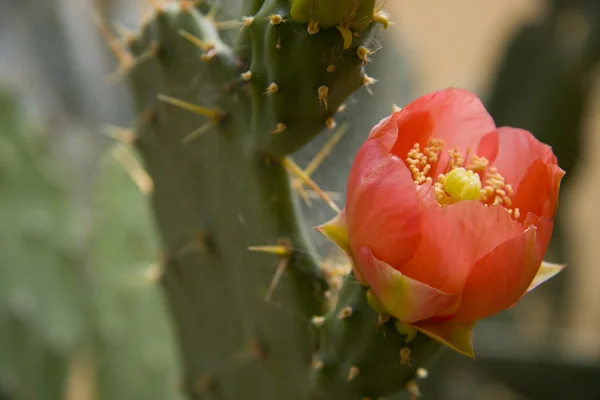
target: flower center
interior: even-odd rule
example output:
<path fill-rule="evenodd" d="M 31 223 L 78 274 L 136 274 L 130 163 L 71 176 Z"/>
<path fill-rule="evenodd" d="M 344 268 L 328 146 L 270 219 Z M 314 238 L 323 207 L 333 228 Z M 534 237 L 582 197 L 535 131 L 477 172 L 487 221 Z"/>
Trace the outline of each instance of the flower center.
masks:
<path fill-rule="evenodd" d="M 516 219 L 520 218 L 519 208 L 512 208 L 513 189 L 510 184 L 506 184 L 504 178 L 495 167 L 491 167 L 489 162 L 486 158 L 475 155 L 469 156 L 470 149 L 467 149 L 465 156 L 456 148 L 448 150 L 448 161 L 443 173 L 433 177 L 440 161 L 444 143 L 442 139 L 430 139 L 422 151 L 418 143 L 407 153 L 406 164 L 411 172 L 416 185 L 421 185 L 427 182 L 433 185 L 438 203 L 443 206 L 466 200 L 479 200 L 487 206 L 494 205 L 501 205 Z"/>
<path fill-rule="evenodd" d="M 452 170 L 446 175 L 443 181 L 443 188 L 448 195 L 455 201 L 468 200 L 480 200 L 481 184 L 480 176 L 471 170 L 467 170 L 464 168 L 460 167 Z"/>

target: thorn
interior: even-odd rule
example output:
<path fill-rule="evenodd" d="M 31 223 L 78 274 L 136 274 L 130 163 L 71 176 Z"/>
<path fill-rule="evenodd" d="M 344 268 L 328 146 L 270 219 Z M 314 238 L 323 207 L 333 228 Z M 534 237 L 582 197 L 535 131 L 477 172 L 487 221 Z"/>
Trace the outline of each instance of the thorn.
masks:
<path fill-rule="evenodd" d="M 347 379 L 349 381 L 353 381 L 359 375 L 360 371 L 358 367 L 354 366 L 352 366 L 349 371 Z"/>
<path fill-rule="evenodd" d="M 126 144 L 130 144 L 134 142 L 136 138 L 136 135 L 133 129 L 121 127 L 109 124 L 105 124 L 104 126 L 106 130 L 102 132 L 107 136 L 122 143 Z"/>
<path fill-rule="evenodd" d="M 411 400 L 415 400 L 421 397 L 421 394 L 418 385 L 415 380 L 410 380 L 405 386 L 406 390 L 411 394 Z"/>
<path fill-rule="evenodd" d="M 203 107 L 186 101 L 162 94 L 157 95 L 158 100 L 171 105 L 191 112 L 208 118 L 214 123 L 217 124 L 221 122 L 224 116 L 223 112 L 216 108 L 212 109 Z"/>
<path fill-rule="evenodd" d="M 236 364 L 244 364 L 252 360 L 258 360 L 263 361 L 267 358 L 268 354 L 268 350 L 264 344 L 260 341 L 256 339 L 253 339 L 248 342 L 242 348 L 232 355 L 232 361 Z"/>
<path fill-rule="evenodd" d="M 319 23 L 317 20 L 309 20 L 307 30 L 309 34 L 309 35 L 313 35 L 317 34 L 320 30 Z"/>
<path fill-rule="evenodd" d="M 349 306 L 348 306 L 346 307 L 345 307 L 339 312 L 338 317 L 341 320 L 347 319 L 347 318 L 351 317 L 353 313 L 353 309 Z"/>
<path fill-rule="evenodd" d="M 268 352 L 266 346 L 260 341 L 256 339 L 252 339 L 248 345 L 248 346 L 253 357 L 258 360 L 263 361 L 267 358 L 268 354 Z"/>
<path fill-rule="evenodd" d="M 208 12 L 205 16 L 208 20 L 216 21 L 216 17 L 218 13 L 219 9 L 219 5 L 217 2 L 213 2 L 210 7 L 209 11 Z"/>
<path fill-rule="evenodd" d="M 215 127 L 214 123 L 212 121 L 208 121 L 195 130 L 184 137 L 182 138 L 181 142 L 184 146 L 189 144 L 203 134 Z"/>
<path fill-rule="evenodd" d="M 358 49 L 357 54 L 358 58 L 363 61 L 363 66 L 367 64 L 371 61 L 369 57 L 369 55 L 373 54 L 373 51 L 361 45 Z"/>
<path fill-rule="evenodd" d="M 179 0 L 179 5 L 180 11 L 187 12 L 191 12 L 196 9 L 195 8 L 197 4 L 202 2 L 202 0 L 198 1 L 196 0 Z"/>
<path fill-rule="evenodd" d="M 200 58 L 202 62 L 208 62 L 214 59 L 218 54 L 216 50 L 217 49 L 212 49 L 207 52 L 202 54 Z"/>
<path fill-rule="evenodd" d="M 327 111 L 328 107 L 328 103 L 327 101 L 329 92 L 329 88 L 327 86 L 323 85 L 318 88 L 318 96 L 320 104 L 324 106 L 325 111 Z"/>
<path fill-rule="evenodd" d="M 111 32 L 106 23 L 95 9 L 92 13 L 93 21 L 99 29 L 102 36 L 119 63 L 119 68 L 128 68 L 133 62 L 134 58 L 130 52 L 126 49 L 118 38 Z"/>
<path fill-rule="evenodd" d="M 400 350 L 400 364 L 402 365 L 406 365 L 410 366 L 411 360 L 411 350 L 409 347 L 405 347 Z"/>
<path fill-rule="evenodd" d="M 381 11 L 379 11 L 374 14 L 372 18 L 372 22 L 376 23 L 380 23 L 383 26 L 384 30 L 388 28 L 390 24 L 390 23 L 389 19 L 385 12 Z"/>
<path fill-rule="evenodd" d="M 237 20 L 230 20 L 228 21 L 217 21 L 213 24 L 217 30 L 223 30 L 232 29 L 240 27 L 243 28 L 244 26 L 244 22 Z"/>
<path fill-rule="evenodd" d="M 349 129 L 349 122 L 344 122 L 339 128 L 328 140 L 318 153 L 315 156 L 307 165 L 304 171 L 306 175 L 310 176 L 314 173 L 324 160 L 331 152 L 336 145 L 341 139 Z"/>
<path fill-rule="evenodd" d="M 370 87 L 372 85 L 378 82 L 377 80 L 371 77 L 369 77 L 366 73 L 363 78 L 363 84 L 370 94 L 373 95 L 373 93 Z"/>
<path fill-rule="evenodd" d="M 381 12 L 387 2 L 387 0 L 380 0 L 377 4 L 376 2 L 375 13 Z"/>
<path fill-rule="evenodd" d="M 312 203 L 310 194 L 316 194 L 314 191 L 310 190 L 310 191 L 305 189 L 302 182 L 296 178 L 292 181 L 292 186 L 293 190 L 297 192 L 298 195 L 302 198 L 308 208 L 312 207 Z M 316 198 L 320 198 L 317 194 Z M 312 197 L 313 199 L 315 196 Z"/>
<path fill-rule="evenodd" d="M 284 157 L 282 160 L 282 164 L 290 171 L 299 178 L 307 185 L 320 195 L 321 198 L 337 213 L 342 212 L 339 208 L 329 197 L 296 163 L 289 157 Z"/>
<path fill-rule="evenodd" d="M 335 72 L 336 68 L 335 65 L 331 64 L 327 66 L 327 72 L 331 73 Z"/>
<path fill-rule="evenodd" d="M 275 83 L 271 83 L 267 88 L 264 93 L 264 94 L 268 96 L 275 93 L 279 91 L 279 86 Z"/>
<path fill-rule="evenodd" d="M 252 78 L 252 73 L 251 71 L 247 71 L 241 74 L 242 81 L 243 80 L 249 82 Z"/>
<path fill-rule="evenodd" d="M 337 125 L 334 118 L 332 117 L 331 117 L 326 120 L 325 124 L 328 130 L 331 132 L 335 129 Z"/>
<path fill-rule="evenodd" d="M 345 111 L 347 107 L 348 106 L 344 103 L 342 104 L 338 107 L 337 112 L 340 112 L 341 113 Z"/>
<path fill-rule="evenodd" d="M 282 257 L 289 257 L 292 253 L 289 245 L 274 245 L 270 246 L 268 245 L 266 246 L 252 246 L 248 247 L 248 251 L 257 252 L 267 253 L 276 255 Z"/>
<path fill-rule="evenodd" d="M 426 379 L 429 375 L 428 370 L 424 368 L 420 367 L 416 369 L 416 377 L 420 379 Z"/>
<path fill-rule="evenodd" d="M 260 252 L 277 255 L 281 258 L 275 273 L 265 296 L 265 301 L 270 302 L 273 294 L 287 266 L 292 253 L 291 244 L 285 239 L 280 239 L 278 245 L 256 246 L 247 247 L 249 251 Z"/>
<path fill-rule="evenodd" d="M 193 235 L 192 239 L 178 250 L 176 255 L 177 259 L 182 259 L 184 258 L 193 252 L 198 251 L 204 252 L 208 249 L 207 242 L 207 236 L 205 232 L 199 230 Z"/>
<path fill-rule="evenodd" d="M 324 316 L 314 316 L 311 321 L 311 322 L 314 326 L 318 328 L 322 327 L 326 319 Z"/>
<path fill-rule="evenodd" d="M 157 265 L 153 265 L 143 271 L 142 273 L 142 277 L 148 281 L 152 282 L 156 282 L 160 280 L 164 273 L 164 269 Z"/>
<path fill-rule="evenodd" d="M 279 38 L 276 44 L 276 48 L 279 49 L 281 49 L 282 45 L 281 47 L 281 38 Z"/>
<path fill-rule="evenodd" d="M 287 266 L 289 261 L 289 257 L 283 257 L 280 261 L 267 291 L 265 295 L 265 301 L 270 302 L 273 294 L 280 281 Z"/>
<path fill-rule="evenodd" d="M 195 393 L 200 394 L 204 394 L 213 392 L 216 388 L 216 381 L 213 375 L 208 373 L 204 373 L 199 376 L 194 383 L 194 388 Z"/>
<path fill-rule="evenodd" d="M 214 43 L 206 42 L 201 39 L 198 37 L 184 30 L 180 30 L 179 29 L 178 34 L 187 40 L 201 49 L 202 51 L 207 52 L 211 50 L 215 49 L 215 47 Z"/>
<path fill-rule="evenodd" d="M 129 148 L 125 146 L 119 146 L 112 151 L 112 156 L 117 160 L 128 174 L 132 180 L 138 187 L 143 194 L 147 195 L 152 193 L 154 187 L 152 179 L 147 173 L 135 157 Z"/>
<path fill-rule="evenodd" d="M 130 44 L 134 42 L 137 36 L 135 31 L 132 30 L 127 27 L 123 24 L 119 22 L 113 22 L 113 24 L 114 28 L 119 36 L 126 44 Z"/>
<path fill-rule="evenodd" d="M 377 324 L 379 328 L 380 327 L 390 321 L 391 317 L 388 315 L 382 314 L 378 314 L 378 320 Z"/>
<path fill-rule="evenodd" d="M 402 110 L 403 109 L 395 104 L 394 105 L 393 103 L 392 108 L 393 113 L 394 113 L 398 112 Z"/>
<path fill-rule="evenodd" d="M 336 27 L 342 36 L 343 40 L 343 49 L 345 50 L 349 48 L 350 48 L 351 44 L 352 44 L 353 36 L 352 32 L 348 26 L 343 25 L 339 25 Z"/>
<path fill-rule="evenodd" d="M 245 28 L 249 27 L 253 22 L 254 21 L 254 17 L 252 16 L 246 16 L 242 18 L 242 25 L 240 29 L 241 32 L 244 28 Z"/>
<path fill-rule="evenodd" d="M 314 356 L 313 356 L 311 364 L 312 368 L 316 370 L 320 370 L 323 369 L 324 365 L 323 361 L 321 361 L 316 355 Z"/>
<path fill-rule="evenodd" d="M 287 130 L 287 126 L 286 125 L 282 123 L 278 123 L 275 129 L 271 131 L 271 134 L 277 134 L 285 132 Z"/>
<path fill-rule="evenodd" d="M 150 46 L 145 52 L 134 58 L 126 65 L 120 65 L 115 72 L 111 73 L 107 78 L 108 84 L 115 84 L 127 74 L 131 70 L 135 67 L 146 62 L 155 57 L 158 53 L 159 48 L 157 43 L 153 42 Z"/>
<path fill-rule="evenodd" d="M 271 22 L 269 23 L 273 26 L 279 25 L 286 22 L 281 15 L 277 14 L 272 14 L 267 17 L 266 18 Z"/>
<path fill-rule="evenodd" d="M 304 194 L 308 199 L 321 199 L 321 197 L 318 193 L 313 190 L 308 188 L 303 188 L 305 194 Z M 344 197 L 340 192 L 327 191 L 323 191 L 333 200 L 341 201 L 345 198 Z M 310 200 L 309 201 L 310 204 Z"/>

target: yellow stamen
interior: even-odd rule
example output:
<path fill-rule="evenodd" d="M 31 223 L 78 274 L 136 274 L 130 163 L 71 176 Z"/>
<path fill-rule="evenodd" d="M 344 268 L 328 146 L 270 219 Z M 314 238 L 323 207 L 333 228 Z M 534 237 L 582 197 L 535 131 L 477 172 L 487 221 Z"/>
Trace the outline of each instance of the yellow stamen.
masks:
<path fill-rule="evenodd" d="M 503 176 L 499 173 L 495 167 L 490 167 L 488 159 L 475 155 L 470 156 L 470 148 L 464 154 L 457 148 L 448 151 L 448 160 L 446 165 L 441 167 L 444 172 L 435 178 L 432 173 L 439 171 L 438 164 L 444 144 L 443 140 L 437 139 L 430 139 L 423 150 L 418 142 L 413 147 L 408 153 L 405 162 L 411 173 L 415 184 L 419 185 L 432 182 L 437 202 L 442 206 L 448 205 L 463 200 L 479 200 L 487 206 L 502 206 L 515 219 L 520 219 L 520 211 L 513 207 L 512 199 L 514 191 L 511 185 L 506 183 Z M 482 177 L 486 179 L 482 185 Z"/>

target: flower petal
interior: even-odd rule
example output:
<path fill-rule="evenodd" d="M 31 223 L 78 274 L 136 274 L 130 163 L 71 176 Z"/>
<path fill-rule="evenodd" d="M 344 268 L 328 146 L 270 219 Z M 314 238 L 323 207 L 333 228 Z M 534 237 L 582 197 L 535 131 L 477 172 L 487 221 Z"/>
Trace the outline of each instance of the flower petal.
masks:
<path fill-rule="evenodd" d="M 530 213 L 546 218 L 553 219 L 556 213 L 558 202 L 558 197 L 561 180 L 565 172 L 556 165 L 547 165 L 541 160 L 535 160 L 526 171 L 524 176 L 515 192 L 512 203 L 512 207 L 520 209 L 520 220 L 524 220 Z"/>
<path fill-rule="evenodd" d="M 532 226 L 520 235 L 499 245 L 492 251 L 478 261 L 469 275 L 464 288 L 460 306 L 452 319 L 465 322 L 478 320 L 490 316 L 510 307 L 521 298 L 533 280 L 539 268 L 540 262 L 536 249 L 536 238 L 537 228 Z"/>
<path fill-rule="evenodd" d="M 408 105 L 394 116 L 397 121 L 398 137 L 391 151 L 404 160 L 412 147 L 418 142 L 422 149 L 430 138 L 438 138 L 444 140 L 444 149 L 449 150 L 456 147 L 464 152 L 468 149 L 475 150 L 483 136 L 496 128 L 492 118 L 476 95 L 463 89 L 451 88 L 423 96 Z M 438 163 L 439 169 L 444 169 L 448 160 L 448 153 L 444 151 Z"/>
<path fill-rule="evenodd" d="M 368 246 L 378 258 L 393 266 L 400 266 L 412 257 L 420 240 L 420 220 L 421 214 L 416 186 L 410 172 L 403 161 L 392 155 L 383 159 L 377 158 L 382 146 L 374 140 L 368 140 L 360 151 L 350 173 L 346 206 L 346 217 L 350 241 L 353 248 Z"/>
<path fill-rule="evenodd" d="M 353 253 L 349 242 L 347 224 L 346 226 L 345 210 L 344 210 L 331 220 L 324 224 L 315 228 L 344 252 L 346 253 L 352 262 L 354 275 L 358 282 L 366 286 L 367 284 L 363 277 L 361 275 L 354 261 Z"/>
<path fill-rule="evenodd" d="M 536 256 L 541 262 L 545 255 L 551 239 L 554 222 L 552 219 L 541 217 L 531 213 L 529 213 L 525 220 L 523 224 L 526 227 L 533 225 L 537 227 L 536 239 L 537 243 L 536 248 Z"/>
<path fill-rule="evenodd" d="M 352 257 L 352 252 L 349 241 L 345 215 L 345 210 L 344 210 L 338 214 L 331 220 L 322 225 L 315 227 L 318 231 L 335 244 L 350 257 Z"/>
<path fill-rule="evenodd" d="M 521 129 L 506 127 L 501 127 L 490 135 L 497 135 L 498 149 L 496 159 L 488 159 L 498 170 L 504 178 L 506 183 L 510 183 L 517 192 L 521 182 L 525 176 L 529 168 L 536 160 L 540 160 L 543 164 L 556 165 L 557 161 L 551 147 L 542 143 L 529 132 Z"/>
<path fill-rule="evenodd" d="M 542 261 L 541 265 L 533 281 L 528 288 L 527 291 L 528 292 L 534 289 L 538 286 L 556 275 L 563 270 L 567 266 L 564 264 L 556 264 L 544 261 Z"/>
<path fill-rule="evenodd" d="M 420 332 L 439 342 L 448 346 L 459 353 L 474 359 L 474 352 L 472 343 L 473 329 L 477 322 L 459 322 L 455 321 L 441 322 L 426 320 L 414 324 L 413 326 Z"/>
<path fill-rule="evenodd" d="M 413 258 L 398 270 L 405 275 L 448 293 L 461 293 L 467 278 L 476 261 L 491 251 L 500 244 L 522 233 L 523 229 L 521 224 L 514 221 L 504 208 L 497 206 L 491 206 L 487 207 L 478 201 L 462 201 L 449 206 L 443 207 L 436 205 L 422 213 L 421 242 Z"/>
<path fill-rule="evenodd" d="M 459 296 L 448 294 L 406 276 L 402 274 L 384 262 L 377 259 L 368 247 L 363 246 L 355 249 L 356 261 L 364 278 L 382 306 L 386 309 L 388 313 L 403 322 L 409 323 L 425 319 L 456 307 Z"/>

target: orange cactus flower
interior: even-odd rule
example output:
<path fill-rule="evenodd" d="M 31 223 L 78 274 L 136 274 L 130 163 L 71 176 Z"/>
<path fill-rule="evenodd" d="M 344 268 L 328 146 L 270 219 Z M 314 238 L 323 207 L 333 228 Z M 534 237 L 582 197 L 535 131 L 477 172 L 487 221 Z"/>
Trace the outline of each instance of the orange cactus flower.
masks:
<path fill-rule="evenodd" d="M 451 88 L 421 97 L 376 125 L 356 156 L 349 176 L 345 209 L 335 218 L 318 229 L 347 253 L 353 261 L 355 277 L 368 288 L 388 314 L 462 353 L 473 357 L 472 330 L 477 321 L 511 307 L 527 292 L 559 272 L 564 266 L 542 262 L 552 233 L 561 179 L 564 173 L 550 147 L 541 143 L 528 131 L 507 127 L 497 128 L 478 97 L 464 90 Z"/>

